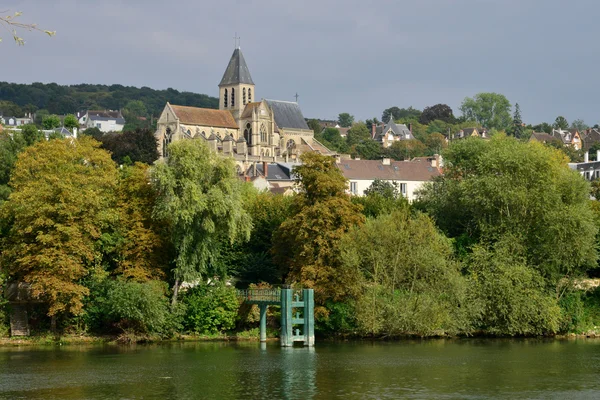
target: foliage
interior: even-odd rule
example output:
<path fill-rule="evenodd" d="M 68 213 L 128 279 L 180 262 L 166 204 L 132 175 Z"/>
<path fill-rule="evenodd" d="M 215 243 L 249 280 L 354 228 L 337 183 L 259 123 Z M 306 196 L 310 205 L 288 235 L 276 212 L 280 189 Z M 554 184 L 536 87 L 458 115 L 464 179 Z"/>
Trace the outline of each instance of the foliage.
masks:
<path fill-rule="evenodd" d="M 445 164 L 445 175 L 424 187 L 416 206 L 428 212 L 445 233 L 454 238 L 468 236 L 476 243 L 481 241 L 492 242 L 507 234 L 513 235 L 525 248 L 527 265 L 535 266 L 545 277 L 555 281 L 560 276 L 576 274 L 596 264 L 595 236 L 597 231 L 588 202 L 589 186 L 577 172 L 568 168 L 565 157 L 558 151 L 535 142 L 525 143 L 498 134 L 487 142 L 474 138 L 456 142 L 444 152 Z"/>
<path fill-rule="evenodd" d="M 371 139 L 371 133 L 363 122 L 359 122 L 355 124 L 348 130 L 346 139 L 349 146 L 351 146 Z"/>
<path fill-rule="evenodd" d="M 169 158 L 155 166 L 153 173 L 153 179 L 158 195 L 154 213 L 155 217 L 168 223 L 171 230 L 171 242 L 175 248 L 176 254 L 174 276 L 173 302 L 176 302 L 179 285 L 184 281 L 193 281 L 207 276 L 222 275 L 222 271 L 218 271 L 212 268 L 211 262 L 217 253 L 221 239 L 225 239 L 232 243 L 239 239 L 248 240 L 251 228 L 251 220 L 242 206 L 241 183 L 235 174 L 235 170 L 232 158 L 224 158 L 209 149 L 201 140 L 176 141 L 169 146 Z"/>
<path fill-rule="evenodd" d="M 520 107 L 518 103 L 516 103 L 513 118 L 513 124 L 512 135 L 518 139 L 520 139 L 523 135 L 523 123 L 522 121 Z"/>
<path fill-rule="evenodd" d="M 426 107 L 424 108 L 420 117 L 419 122 L 426 125 L 435 120 L 440 120 L 444 122 L 449 123 L 454 121 L 454 117 L 452 109 L 448 105 L 444 104 L 437 104 L 432 106 Z"/>
<path fill-rule="evenodd" d="M 469 261 L 470 283 L 470 298 L 472 303 L 480 307 L 481 312 L 476 320 L 477 327 L 491 334 L 504 335 L 530 335 L 551 334 L 559 331 L 560 309 L 554 296 L 546 288 L 545 282 L 541 274 L 533 267 L 527 264 L 525 253 L 526 249 L 521 246 L 517 237 L 508 235 L 502 238 L 494 246 L 482 245 L 475 246 Z"/>
<path fill-rule="evenodd" d="M 201 334 L 213 334 L 230 330 L 234 328 L 239 306 L 239 302 L 236 295 L 235 289 L 221 284 L 214 285 L 200 285 L 186 291 L 182 300 L 186 307 L 186 312 L 184 322 L 185 329 Z"/>
<path fill-rule="evenodd" d="M 375 140 L 371 139 L 363 141 L 355 146 L 352 155 L 354 156 L 358 155 L 362 159 L 372 160 L 381 159 L 384 150 L 381 144 Z"/>
<path fill-rule="evenodd" d="M 419 120 L 422 112 L 418 109 L 414 109 L 411 105 L 409 108 L 403 108 L 401 109 L 395 106 L 384 110 L 382 114 L 382 121 L 385 123 L 389 122 L 391 115 L 394 120 L 403 119 L 410 119 Z"/>
<path fill-rule="evenodd" d="M 567 120 L 562 116 L 558 116 L 553 124 L 553 128 L 565 130 L 569 128 L 569 124 Z"/>
<path fill-rule="evenodd" d="M 28 146 L 32 145 L 37 142 L 45 139 L 44 133 L 39 130 L 34 124 L 26 124 L 21 127 L 21 134 L 23 138 Z"/>
<path fill-rule="evenodd" d="M 86 137 L 75 141 L 66 139 L 39 142 L 20 153 L 9 183 L 13 190 L 8 201 L 1 205 L 0 216 L 10 228 L 8 235 L 2 242 L 3 251 L 0 257 L 0 265 L 11 279 L 30 283 L 33 297 L 43 300 L 49 304 L 49 316 L 64 312 L 79 314 L 82 310 L 82 299 L 89 291 L 80 282 L 96 259 L 95 241 L 99 239 L 108 223 L 114 219 L 114 191 L 117 180 L 117 170 L 108 153 L 98 148 L 100 143 Z"/>
<path fill-rule="evenodd" d="M 126 123 L 123 129 L 125 131 L 129 131 L 143 128 L 148 127 L 148 112 L 145 104 L 140 100 L 132 100 L 127 103 L 123 109 L 122 113 Z"/>
<path fill-rule="evenodd" d="M 415 157 L 422 156 L 425 154 L 426 146 L 420 141 L 416 139 L 410 139 L 404 140 L 394 141 L 390 147 L 387 150 L 388 155 L 395 160 L 409 160 Z"/>
<path fill-rule="evenodd" d="M 465 299 L 465 283 L 460 273 L 460 265 L 452 260 L 452 251 L 449 240 L 438 232 L 430 218 L 422 214 L 412 215 L 405 209 L 370 220 L 364 225 L 351 230 L 342 240 L 340 247 L 343 268 L 356 276 L 353 285 L 358 293 L 356 300 L 356 318 L 361 332 L 371 335 L 415 335 L 424 336 L 447 333 L 456 333 L 468 327 Z"/>
<path fill-rule="evenodd" d="M 350 113 L 340 113 L 338 117 L 338 122 L 341 127 L 350 127 L 353 125 L 354 121 L 354 116 L 349 114 Z"/>
<path fill-rule="evenodd" d="M 27 143 L 23 137 L 22 133 L 2 131 L 0 134 L 0 205 L 7 197 L 10 192 L 10 188 L 7 186 L 19 153 L 26 147 Z"/>
<path fill-rule="evenodd" d="M 117 164 L 132 164 L 136 162 L 140 162 L 150 165 L 154 163 L 159 157 L 156 138 L 151 130 L 147 128 L 143 129 L 138 129 L 131 131 L 126 131 L 122 133 L 116 132 L 104 134 L 99 139 L 102 143 L 102 147 L 110 152 L 113 159 Z M 97 132 L 89 132 L 93 135 Z"/>
<path fill-rule="evenodd" d="M 63 126 L 69 130 L 69 131 L 73 132 L 73 129 L 78 128 L 79 128 L 79 122 L 76 116 L 72 114 L 69 114 L 64 117 L 63 124 Z"/>
<path fill-rule="evenodd" d="M 327 145 L 330 149 L 338 151 L 343 153 L 347 151 L 347 147 L 346 142 L 342 136 L 337 128 L 326 128 L 322 130 L 321 134 L 316 136 L 317 140 L 322 140 L 323 144 Z"/>
<path fill-rule="evenodd" d="M 447 143 L 446 138 L 443 134 L 439 133 L 432 133 L 427 135 L 425 139 L 425 144 L 427 148 L 429 155 L 439 154 L 447 147 Z"/>
<path fill-rule="evenodd" d="M 38 27 L 36 23 L 22 23 L 17 20 L 22 14 L 22 12 L 15 12 L 14 14 L 0 15 L 0 26 L 8 30 L 11 34 L 14 40 L 17 45 L 25 45 L 25 40 L 18 35 L 17 29 L 21 30 L 32 31 L 38 31 L 44 33 L 49 36 L 54 36 L 57 32 L 42 29 Z M 0 36 L 0 42 L 3 40 Z"/>
<path fill-rule="evenodd" d="M 363 222 L 364 218 L 360 213 L 360 206 L 354 205 L 346 194 L 347 182 L 337 167 L 333 158 L 313 153 L 305 153 L 301 156 L 303 164 L 294 169 L 297 177 L 297 182 L 300 192 L 295 199 L 296 214 L 284 221 L 275 233 L 273 249 L 276 261 L 281 268 L 290 268 L 286 279 L 288 283 L 300 283 L 305 287 L 315 289 L 315 301 L 321 305 L 328 299 L 338 300 L 347 295 L 348 277 L 339 272 L 339 255 L 338 244 L 342 236 L 353 226 Z"/>
<path fill-rule="evenodd" d="M 48 115 L 42 120 L 42 124 L 43 128 L 47 130 L 51 130 L 60 127 L 61 123 L 60 118 L 56 115 Z"/>
<path fill-rule="evenodd" d="M 315 135 L 319 135 L 321 133 L 322 129 L 320 122 L 316 119 L 310 119 L 307 123 L 309 129 L 313 130 Z"/>
<path fill-rule="evenodd" d="M 573 129 L 574 129 L 581 133 L 582 132 L 590 128 L 589 127 L 582 119 L 576 119 L 572 121 L 570 128 Z"/>
<path fill-rule="evenodd" d="M 510 115 L 511 104 L 504 95 L 496 93 L 478 93 L 473 98 L 465 97 L 460 109 L 466 119 L 476 121 L 486 128 L 490 129 L 494 128 L 500 130 L 505 130 L 510 127 L 512 119 Z"/>
<path fill-rule="evenodd" d="M 90 127 L 92 128 L 87 128 L 81 132 L 82 135 L 86 135 L 92 137 L 97 140 L 101 141 L 104 134 L 99 128 L 95 127 Z"/>

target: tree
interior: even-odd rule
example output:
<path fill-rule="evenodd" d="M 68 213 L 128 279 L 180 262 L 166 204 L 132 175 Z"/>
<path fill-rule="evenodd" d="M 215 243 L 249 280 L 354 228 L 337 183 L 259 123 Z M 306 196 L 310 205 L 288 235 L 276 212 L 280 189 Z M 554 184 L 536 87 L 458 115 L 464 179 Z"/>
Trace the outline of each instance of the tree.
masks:
<path fill-rule="evenodd" d="M 139 128 L 133 131 L 128 131 L 121 133 L 117 132 L 104 134 L 99 137 L 103 148 L 111 152 L 112 159 L 119 164 L 132 164 L 136 162 L 140 162 L 150 165 L 159 158 L 156 138 L 151 130 L 147 128 L 141 129 Z M 89 128 L 83 133 L 88 134 L 97 135 L 97 131 L 87 132 L 91 129 L 98 129 L 96 128 Z"/>
<path fill-rule="evenodd" d="M 370 139 L 371 137 L 370 131 L 368 130 L 366 126 L 363 122 L 360 122 L 355 124 L 348 130 L 346 140 L 348 145 L 351 146 L 362 142 Z"/>
<path fill-rule="evenodd" d="M 454 121 L 454 117 L 452 109 L 448 105 L 444 104 L 437 104 L 429 107 L 425 107 L 419 119 L 419 123 L 427 125 L 434 120 L 440 120 L 449 123 Z"/>
<path fill-rule="evenodd" d="M 578 132 L 582 132 L 590 128 L 589 127 L 582 119 L 577 119 L 571 122 L 571 129 L 574 129 L 578 131 Z"/>
<path fill-rule="evenodd" d="M 380 122 L 375 116 L 374 118 L 365 120 L 365 123 L 369 132 L 372 132 L 373 130 L 373 125 L 377 126 Z"/>
<path fill-rule="evenodd" d="M 0 257 L 0 265 L 12 280 L 30 283 L 32 297 L 45 301 L 49 306 L 48 315 L 53 316 L 63 313 L 78 314 L 82 312 L 83 299 L 89 292 L 81 281 L 95 265 L 97 258 L 96 242 L 114 217 L 114 192 L 117 180 L 117 169 L 109 154 L 99 148 L 99 142 L 85 137 L 75 141 L 67 139 L 38 142 L 21 153 L 11 177 L 10 184 L 13 190 L 7 202 L 3 203 L 0 212 L 2 220 L 10 226 L 7 237 L 2 242 L 3 251 Z"/>
<path fill-rule="evenodd" d="M 597 231 L 589 204 L 589 186 L 576 171 L 569 169 L 564 155 L 551 147 L 535 142 L 524 143 L 503 135 L 495 135 L 489 142 L 474 138 L 456 142 L 444 152 L 445 166 L 445 176 L 425 185 L 415 206 L 428 212 L 447 235 L 456 239 L 457 243 L 493 243 L 506 235 L 510 235 L 524 246 L 527 264 L 538 269 L 550 283 L 556 283 L 560 277 L 575 275 L 585 271 L 596 264 L 595 238 Z M 565 239 L 574 235 L 578 237 L 576 242 Z"/>
<path fill-rule="evenodd" d="M 390 147 L 387 150 L 388 155 L 395 160 L 401 161 L 402 160 L 409 160 L 415 157 L 423 156 L 425 151 L 426 147 L 422 142 L 416 139 L 410 139 L 404 140 L 394 141 Z"/>
<path fill-rule="evenodd" d="M 320 122 L 316 119 L 310 119 L 307 123 L 307 124 L 309 127 L 309 129 L 313 130 L 314 134 L 317 135 L 321 133 L 322 129 Z"/>
<path fill-rule="evenodd" d="M 391 115 L 394 120 L 402 119 L 413 120 L 419 120 L 421 114 L 421 110 L 415 109 L 411 106 L 408 108 L 403 108 L 401 109 L 395 106 L 387 109 L 383 111 L 382 116 L 382 122 L 385 123 L 389 122 Z"/>
<path fill-rule="evenodd" d="M 320 135 L 316 135 L 317 140 L 323 140 L 323 143 L 331 149 L 343 153 L 347 152 L 348 148 L 346 142 L 342 136 L 337 128 L 325 128 Z"/>
<path fill-rule="evenodd" d="M 0 205 L 7 199 L 11 191 L 8 185 L 10 178 L 19 154 L 27 145 L 27 144 L 21 133 L 17 132 L 8 133 L 7 131 L 0 131 Z"/>
<path fill-rule="evenodd" d="M 549 124 L 545 122 L 538 124 L 530 127 L 535 132 L 542 132 L 551 133 L 552 131 L 552 126 Z"/>
<path fill-rule="evenodd" d="M 14 40 L 17 45 L 24 45 L 25 41 L 22 37 L 18 36 L 17 29 L 22 30 L 43 32 L 49 36 L 55 36 L 56 32 L 54 31 L 45 30 L 38 28 L 37 24 L 33 23 L 22 23 L 16 20 L 22 15 L 22 12 L 15 12 L 14 14 L 4 15 L 0 15 L 0 26 L 6 29 L 11 33 Z M 3 40 L 0 36 L 0 42 Z"/>
<path fill-rule="evenodd" d="M 515 109 L 513 117 L 513 126 L 512 135 L 518 139 L 520 139 L 523 135 L 523 123 L 522 121 L 520 107 L 518 103 L 515 103 Z"/>
<path fill-rule="evenodd" d="M 72 114 L 67 114 L 69 115 L 66 115 L 63 121 L 63 126 L 69 130 L 69 131 L 73 132 L 73 129 L 78 128 L 79 128 L 79 122 L 76 116 Z"/>
<path fill-rule="evenodd" d="M 86 128 L 85 130 L 81 131 L 81 135 L 86 135 L 92 137 L 98 141 L 102 141 L 102 138 L 104 134 L 99 128 L 95 127 L 90 127 L 92 128 Z"/>
<path fill-rule="evenodd" d="M 447 143 L 446 138 L 443 134 L 439 133 L 432 133 L 426 137 L 425 144 L 427 148 L 431 154 L 441 154 L 442 150 L 447 147 Z"/>
<path fill-rule="evenodd" d="M 147 116 L 148 114 L 146 106 L 142 101 L 138 100 L 130 100 L 123 109 L 123 116 L 126 123 L 123 129 L 125 131 L 133 130 L 141 128 L 147 126 Z"/>
<path fill-rule="evenodd" d="M 504 95 L 496 93 L 480 93 L 471 98 L 465 98 L 460 109 L 466 119 L 478 122 L 484 127 L 490 129 L 494 128 L 500 130 L 505 130 L 510 127 L 512 119 L 510 115 L 511 104 Z"/>
<path fill-rule="evenodd" d="M 324 305 L 327 299 L 338 299 L 346 296 L 350 278 L 337 270 L 340 265 L 338 244 L 343 234 L 355 225 L 363 223 L 364 219 L 359 206 L 353 204 L 346 193 L 347 181 L 337 167 L 333 158 L 315 153 L 302 153 L 302 164 L 294 169 L 297 177 L 296 181 L 300 191 L 296 198 L 296 213 L 281 224 L 274 236 L 274 253 L 277 264 L 289 271 L 286 278 L 287 283 L 300 283 L 305 287 L 315 289 L 315 301 L 320 305 Z"/>
<path fill-rule="evenodd" d="M 383 155 L 384 149 L 380 143 L 373 139 L 369 139 L 363 141 L 355 146 L 354 147 L 355 151 L 353 152 L 353 156 L 358 156 L 363 159 L 372 160 L 381 159 Z"/>
<path fill-rule="evenodd" d="M 61 124 L 60 119 L 57 115 L 49 115 L 42 120 L 42 124 L 43 128 L 47 130 L 51 130 L 60 127 Z"/>
<path fill-rule="evenodd" d="M 341 127 L 351 127 L 354 122 L 354 116 L 353 116 L 348 113 L 340 113 L 338 117 L 338 122 Z"/>
<path fill-rule="evenodd" d="M 21 127 L 21 133 L 25 141 L 28 146 L 32 145 L 37 142 L 45 139 L 44 133 L 39 130 L 34 124 L 26 124 Z"/>
<path fill-rule="evenodd" d="M 176 251 L 172 302 L 176 303 L 181 283 L 211 277 L 218 273 L 210 262 L 216 257 L 221 239 L 225 239 L 232 243 L 238 240 L 248 240 L 251 228 L 251 221 L 247 213 L 242 207 L 241 182 L 236 175 L 232 158 L 225 158 L 210 150 L 206 144 L 199 140 L 185 140 L 172 143 L 169 147 L 169 158 L 154 167 L 152 179 L 158 193 L 154 214 L 155 218 L 166 221 L 171 228 L 171 242 Z"/>
<path fill-rule="evenodd" d="M 569 128 L 569 125 L 567 119 L 562 116 L 558 116 L 555 120 L 554 125 L 553 123 L 553 128 L 558 129 L 562 129 L 564 130 Z"/>

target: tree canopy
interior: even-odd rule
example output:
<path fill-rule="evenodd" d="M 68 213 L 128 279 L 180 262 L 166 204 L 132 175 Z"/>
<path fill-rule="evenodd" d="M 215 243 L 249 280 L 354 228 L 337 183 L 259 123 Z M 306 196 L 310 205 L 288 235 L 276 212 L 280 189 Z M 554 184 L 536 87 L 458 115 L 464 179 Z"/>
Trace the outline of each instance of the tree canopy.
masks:
<path fill-rule="evenodd" d="M 338 117 L 338 122 L 341 127 L 351 127 L 354 122 L 354 116 L 349 114 L 350 113 L 340 113 Z"/>
<path fill-rule="evenodd" d="M 443 121 L 447 123 L 454 121 L 454 117 L 452 109 L 448 105 L 444 104 L 437 104 L 432 106 L 426 107 L 423 110 L 419 120 L 420 124 L 428 124 L 432 121 L 437 120 Z"/>
<path fill-rule="evenodd" d="M 465 98 L 460 108 L 464 117 L 468 120 L 476 121 L 484 127 L 490 129 L 505 130 L 511 126 L 512 120 L 510 113 L 511 105 L 507 98 L 504 95 L 496 93 L 480 93 L 471 98 Z"/>

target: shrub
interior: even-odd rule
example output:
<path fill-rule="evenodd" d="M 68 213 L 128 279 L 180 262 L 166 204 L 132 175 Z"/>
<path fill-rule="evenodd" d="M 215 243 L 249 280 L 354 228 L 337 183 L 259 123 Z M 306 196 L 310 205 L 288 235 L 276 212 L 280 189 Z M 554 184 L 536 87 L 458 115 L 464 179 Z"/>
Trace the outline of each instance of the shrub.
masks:
<path fill-rule="evenodd" d="M 187 291 L 183 297 L 183 302 L 186 306 L 186 313 L 184 321 L 184 325 L 187 330 L 202 334 L 214 334 L 225 331 L 230 330 L 234 328 L 239 304 L 236 294 L 235 289 L 221 284 L 212 286 L 206 285 L 200 285 Z"/>

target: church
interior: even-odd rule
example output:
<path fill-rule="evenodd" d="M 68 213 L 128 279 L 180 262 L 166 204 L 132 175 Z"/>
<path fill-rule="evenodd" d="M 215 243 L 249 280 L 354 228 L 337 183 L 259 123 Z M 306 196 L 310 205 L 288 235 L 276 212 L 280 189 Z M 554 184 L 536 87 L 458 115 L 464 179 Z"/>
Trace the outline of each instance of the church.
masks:
<path fill-rule="evenodd" d="M 237 161 L 254 162 L 286 162 L 296 160 L 302 152 L 313 151 L 328 155 L 335 154 L 314 139 L 314 133 L 308 126 L 297 102 L 262 99 L 254 102 L 255 86 L 240 48 L 236 47 L 219 84 L 219 110 L 175 105 L 167 103 L 158 121 L 156 135 L 159 153 L 162 158 L 168 157 L 168 144 L 176 140 L 189 139 L 205 140 L 210 148 L 225 155 L 233 156 Z"/>

